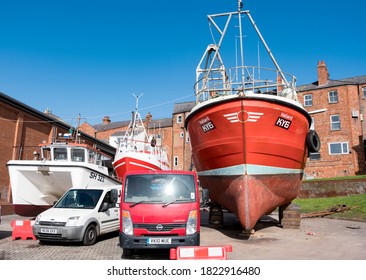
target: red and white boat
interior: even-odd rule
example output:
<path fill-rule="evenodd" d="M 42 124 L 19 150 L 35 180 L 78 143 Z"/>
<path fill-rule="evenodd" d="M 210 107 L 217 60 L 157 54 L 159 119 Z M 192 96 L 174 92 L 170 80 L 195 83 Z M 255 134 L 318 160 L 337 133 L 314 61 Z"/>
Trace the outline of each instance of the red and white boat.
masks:
<path fill-rule="evenodd" d="M 132 119 L 124 136 L 119 142 L 113 164 L 113 166 L 119 180 L 122 180 L 125 172 L 135 170 L 168 170 L 170 167 L 166 150 L 162 147 L 160 135 L 148 135 L 144 124 L 138 111 L 138 99 L 141 95 L 136 97 L 136 109 L 132 113 Z"/>
<path fill-rule="evenodd" d="M 238 11 L 208 16 L 209 21 L 219 34 L 219 42 L 208 46 L 196 70 L 196 82 L 195 86 L 196 102 L 185 122 L 185 126 L 190 135 L 193 159 L 202 187 L 208 190 L 210 200 L 237 215 L 244 230 L 251 231 L 262 216 L 272 212 L 275 208 L 289 204 L 298 194 L 308 153 L 318 151 L 320 144 L 316 131 L 310 130 L 311 118 L 298 101 L 294 77 L 282 72 L 253 20 L 249 11 L 242 9 L 242 1 L 238 1 Z M 248 19 L 269 55 L 271 63 L 275 65 L 274 70 L 255 66 L 244 66 L 242 31 L 243 27 L 242 18 Z M 234 36 L 239 39 L 238 56 L 243 64 L 230 68 L 226 68 L 221 57 L 220 50 L 229 26 L 233 26 L 240 32 Z M 232 23 L 233 18 L 239 20 Z"/>

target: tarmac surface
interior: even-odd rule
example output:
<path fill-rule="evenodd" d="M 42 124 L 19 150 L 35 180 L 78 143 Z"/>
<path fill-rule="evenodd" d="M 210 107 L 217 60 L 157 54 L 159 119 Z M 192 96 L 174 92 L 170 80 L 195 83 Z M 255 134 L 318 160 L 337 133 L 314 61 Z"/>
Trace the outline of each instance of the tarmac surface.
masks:
<path fill-rule="evenodd" d="M 285 229 L 278 225 L 278 217 L 275 213 L 264 217 L 257 223 L 254 234 L 248 236 L 242 233 L 240 225 L 236 217 L 230 213 L 224 213 L 224 227 L 220 229 L 211 228 L 208 223 L 208 213 L 206 209 L 201 209 L 201 246 L 217 246 L 232 245 L 232 251 L 227 254 L 227 260 L 366 260 L 366 223 L 362 222 L 327 218 L 311 218 L 301 219 L 300 229 Z M 94 246 L 83 246 L 79 244 L 62 243 L 41 245 L 38 240 L 29 239 L 25 240 L 18 239 L 12 240 L 11 220 L 21 220 L 25 218 L 14 215 L 2 216 L 0 227 L 0 260 L 119 260 L 124 259 L 118 243 L 118 233 L 102 236 Z M 169 260 L 169 250 L 141 250 L 130 258 L 136 260 Z"/>

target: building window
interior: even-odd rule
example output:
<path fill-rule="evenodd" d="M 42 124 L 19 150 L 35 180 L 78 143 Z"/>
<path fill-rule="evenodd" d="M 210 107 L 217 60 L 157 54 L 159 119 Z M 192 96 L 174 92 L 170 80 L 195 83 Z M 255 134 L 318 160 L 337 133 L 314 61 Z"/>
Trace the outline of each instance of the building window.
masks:
<path fill-rule="evenodd" d="M 190 142 L 190 139 L 188 131 L 186 134 L 186 142 Z"/>
<path fill-rule="evenodd" d="M 174 166 L 178 166 L 178 158 L 176 155 L 174 158 Z"/>
<path fill-rule="evenodd" d="M 346 142 L 341 142 L 339 143 L 329 143 L 329 154 L 332 155 L 345 154 L 349 154 L 349 150 L 348 143 Z"/>
<path fill-rule="evenodd" d="M 182 115 L 178 115 L 177 118 L 177 123 L 182 123 Z"/>
<path fill-rule="evenodd" d="M 313 105 L 312 102 L 312 94 L 307 94 L 309 95 L 304 95 L 304 107 L 309 107 Z"/>
<path fill-rule="evenodd" d="M 339 115 L 331 115 L 330 119 L 331 123 L 331 129 L 332 131 L 341 130 L 340 117 Z"/>
<path fill-rule="evenodd" d="M 320 153 L 310 153 L 309 155 L 309 159 L 312 160 L 320 160 L 321 158 Z"/>
<path fill-rule="evenodd" d="M 314 117 L 311 117 L 311 121 L 310 130 L 315 130 L 315 122 Z"/>
<path fill-rule="evenodd" d="M 366 98 L 366 87 L 363 87 L 362 90 L 362 95 L 365 100 Z"/>
<path fill-rule="evenodd" d="M 338 94 L 336 90 L 332 90 L 334 91 L 331 91 L 328 93 L 329 103 L 338 103 Z"/>
<path fill-rule="evenodd" d="M 184 138 L 184 132 L 180 132 L 180 138 Z"/>

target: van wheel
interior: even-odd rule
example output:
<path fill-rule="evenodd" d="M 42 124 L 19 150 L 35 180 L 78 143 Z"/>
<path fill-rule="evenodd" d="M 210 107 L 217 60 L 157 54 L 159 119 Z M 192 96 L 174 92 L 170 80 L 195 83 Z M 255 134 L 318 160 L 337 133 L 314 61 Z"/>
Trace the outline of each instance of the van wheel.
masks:
<path fill-rule="evenodd" d="M 83 240 L 83 245 L 88 246 L 92 245 L 96 243 L 97 235 L 97 231 L 95 225 L 92 224 L 88 226 L 85 232 Z"/>

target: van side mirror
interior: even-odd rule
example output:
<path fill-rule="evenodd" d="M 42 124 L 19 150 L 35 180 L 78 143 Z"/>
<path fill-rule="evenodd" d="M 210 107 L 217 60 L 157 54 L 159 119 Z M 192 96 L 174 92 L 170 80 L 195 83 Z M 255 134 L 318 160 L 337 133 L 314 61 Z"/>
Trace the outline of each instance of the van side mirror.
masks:
<path fill-rule="evenodd" d="M 116 204 L 118 201 L 118 190 L 114 189 L 112 189 L 111 192 L 110 197 L 111 203 Z"/>
<path fill-rule="evenodd" d="M 107 202 L 103 202 L 100 209 L 100 212 L 104 212 L 108 210 L 109 208 L 109 204 Z"/>

